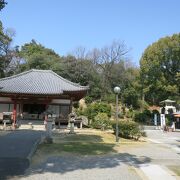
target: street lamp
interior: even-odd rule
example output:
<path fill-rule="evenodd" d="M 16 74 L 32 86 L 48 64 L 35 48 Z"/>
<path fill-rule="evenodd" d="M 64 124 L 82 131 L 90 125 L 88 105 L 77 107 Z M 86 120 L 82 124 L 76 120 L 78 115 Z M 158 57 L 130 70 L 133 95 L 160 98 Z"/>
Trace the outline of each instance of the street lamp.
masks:
<path fill-rule="evenodd" d="M 116 141 L 117 143 L 119 139 L 118 136 L 119 132 L 118 127 L 118 95 L 120 92 L 120 87 L 116 86 L 114 89 L 114 93 L 116 94 Z"/>

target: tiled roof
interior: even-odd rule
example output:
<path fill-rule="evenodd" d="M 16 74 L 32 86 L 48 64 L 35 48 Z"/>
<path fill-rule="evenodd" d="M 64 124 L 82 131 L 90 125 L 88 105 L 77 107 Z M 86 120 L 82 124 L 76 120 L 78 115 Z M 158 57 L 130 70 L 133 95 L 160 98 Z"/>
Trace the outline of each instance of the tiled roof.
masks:
<path fill-rule="evenodd" d="M 0 93 L 4 93 L 27 94 L 54 95 L 59 95 L 64 93 L 65 92 L 76 92 L 87 91 L 89 87 L 85 86 L 80 86 L 80 85 L 67 80 L 63 78 L 54 72 L 50 70 L 37 70 L 33 69 L 13 76 L 1 79 L 0 80 Z"/>

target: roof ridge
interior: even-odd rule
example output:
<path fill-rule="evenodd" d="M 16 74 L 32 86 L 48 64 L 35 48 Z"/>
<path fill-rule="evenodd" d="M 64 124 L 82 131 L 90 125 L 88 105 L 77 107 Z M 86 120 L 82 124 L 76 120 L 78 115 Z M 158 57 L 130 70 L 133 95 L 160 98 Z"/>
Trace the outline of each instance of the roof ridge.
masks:
<path fill-rule="evenodd" d="M 69 95 L 69 97 L 73 97 L 78 100 L 84 96 L 89 88 L 88 86 L 81 86 L 80 84 L 74 83 L 62 77 L 53 71 L 51 70 L 44 70 L 32 69 L 27 71 L 26 71 L 19 74 L 1 79 L 0 80 L 0 95 L 13 94 L 21 95 L 25 94 L 34 95 L 41 95 L 46 96 L 53 95 L 57 95 L 58 97 L 63 94 L 65 95 Z"/>
<path fill-rule="evenodd" d="M 46 70 L 34 69 L 30 69 L 30 70 L 22 72 L 18 74 L 13 75 L 8 77 L 2 78 L 0 78 L 0 82 L 1 81 L 14 78 L 18 77 L 31 72 L 50 72 L 53 70 Z"/>
<path fill-rule="evenodd" d="M 35 69 L 31 69 L 27 71 L 25 71 L 23 72 L 15 75 L 3 78 L 0 79 L 0 82 L 6 80 L 15 78 L 29 73 L 32 72 L 39 72 L 43 73 L 47 72 L 45 73 L 50 73 L 54 75 L 64 81 L 70 84 L 80 88 L 89 88 L 89 86 L 83 86 L 77 83 L 71 82 L 71 81 L 64 78 L 53 71 L 51 70 L 45 70 Z"/>
<path fill-rule="evenodd" d="M 31 69 L 32 71 L 37 72 L 51 72 L 53 70 L 47 70 L 35 69 Z"/>
<path fill-rule="evenodd" d="M 64 78 L 53 71 L 51 70 L 49 70 L 51 73 L 55 75 L 59 78 L 60 78 L 65 81 L 69 83 L 78 87 L 80 87 L 85 88 L 85 87 L 89 88 L 89 86 L 81 86 L 80 84 L 72 82 Z"/>
<path fill-rule="evenodd" d="M 0 82 L 1 81 L 9 79 L 12 79 L 20 76 L 28 73 L 33 71 L 33 69 L 30 69 L 30 70 L 22 72 L 18 74 L 13 75 L 8 77 L 2 78 L 0 78 Z"/>

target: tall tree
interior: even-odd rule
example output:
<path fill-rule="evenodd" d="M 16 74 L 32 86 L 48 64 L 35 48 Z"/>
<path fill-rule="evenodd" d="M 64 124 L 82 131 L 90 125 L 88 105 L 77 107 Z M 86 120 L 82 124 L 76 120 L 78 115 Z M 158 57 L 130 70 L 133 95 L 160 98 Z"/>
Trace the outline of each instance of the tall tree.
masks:
<path fill-rule="evenodd" d="M 8 75 L 9 70 L 9 66 L 12 60 L 14 52 L 12 48 L 11 47 L 12 37 L 14 33 L 12 33 L 12 31 L 7 30 L 6 32 L 3 27 L 1 21 L 0 23 L 0 77 L 4 77 Z"/>
<path fill-rule="evenodd" d="M 15 63 L 14 65 L 16 54 L 16 48 L 11 47 L 11 43 L 15 35 L 15 31 L 12 29 L 4 29 L 1 20 L 0 23 L 0 78 L 3 77 L 8 76 L 12 74 L 13 74 L 14 70 L 13 70 Z M 0 11 L 4 8 L 7 3 L 5 0 L 0 0 Z"/>
<path fill-rule="evenodd" d="M 101 76 L 102 92 L 102 94 L 103 96 L 109 92 L 111 92 L 113 84 L 115 82 L 113 77 L 115 73 L 116 74 L 121 73 L 121 62 L 122 62 L 126 59 L 126 55 L 127 55 L 129 51 L 124 43 L 119 41 L 114 41 L 111 45 L 103 47 L 104 48 L 99 49 L 95 49 L 90 53 L 89 54 L 91 60 L 95 65 L 97 70 Z M 116 67 L 119 66 L 120 68 L 120 69 Z"/>
<path fill-rule="evenodd" d="M 127 106 L 131 106 L 135 108 L 139 108 L 140 106 L 140 101 L 139 103 L 140 95 L 140 90 L 139 73 L 139 68 L 133 67 L 134 66 L 127 68 L 124 73 L 124 78 L 125 76 L 124 82 L 123 80 L 122 99 L 123 103 L 127 105 Z"/>
<path fill-rule="evenodd" d="M 133 66 L 127 66 L 127 63 L 125 61 L 128 51 L 125 46 L 119 42 L 114 42 L 109 46 L 107 46 L 101 49 L 94 49 L 93 51 L 87 52 L 85 48 L 81 47 L 74 50 L 71 55 L 61 57 L 52 50 L 44 47 L 43 45 L 39 44 L 34 40 L 22 46 L 19 53 L 22 58 L 22 62 L 20 63 L 21 71 L 27 70 L 32 68 L 45 69 L 50 69 L 54 71 L 58 74 L 65 78 L 82 85 L 89 85 L 90 89 L 88 95 L 93 99 L 104 99 L 109 96 L 109 93 L 112 93 L 113 86 L 120 85 L 123 91 L 128 88 L 129 88 L 124 95 L 126 99 L 125 103 L 130 104 L 136 105 L 137 97 L 137 92 L 135 95 L 135 87 L 133 82 L 136 77 L 136 74 Z M 134 88 L 130 88 L 132 84 Z"/>
<path fill-rule="evenodd" d="M 0 11 L 4 8 L 7 3 L 5 0 L 0 0 Z"/>
<path fill-rule="evenodd" d="M 32 68 L 37 69 L 51 69 L 53 68 L 55 63 L 59 63 L 60 59 L 59 55 L 55 53 L 52 49 L 45 48 L 45 47 L 38 43 L 34 40 L 33 40 L 29 43 L 27 43 L 22 46 L 19 52 L 19 56 L 22 58 L 24 63 L 21 64 L 21 71 L 32 69 Z"/>
<path fill-rule="evenodd" d="M 179 97 L 180 89 L 180 81 L 179 77 L 180 69 L 180 32 L 179 34 L 175 34 L 169 37 L 162 38 L 148 47 L 145 51 L 140 61 L 141 75 L 141 80 L 143 88 L 143 93 L 145 94 L 145 98 L 148 102 L 157 104 L 160 101 L 166 98 L 170 97 L 175 98 Z"/>
<path fill-rule="evenodd" d="M 88 95 L 94 99 L 99 99 L 100 97 L 101 90 L 100 77 L 91 61 L 85 58 L 83 60 L 82 57 L 79 59 L 75 58 L 78 56 L 75 56 L 69 55 L 65 57 L 61 57 L 62 61 L 63 62 L 61 67 L 62 67 L 59 71 L 55 71 L 63 77 L 68 79 L 74 82 L 79 83 L 82 85 L 89 85 L 90 89 L 88 93 Z M 57 66 L 58 68 L 58 65 Z"/>

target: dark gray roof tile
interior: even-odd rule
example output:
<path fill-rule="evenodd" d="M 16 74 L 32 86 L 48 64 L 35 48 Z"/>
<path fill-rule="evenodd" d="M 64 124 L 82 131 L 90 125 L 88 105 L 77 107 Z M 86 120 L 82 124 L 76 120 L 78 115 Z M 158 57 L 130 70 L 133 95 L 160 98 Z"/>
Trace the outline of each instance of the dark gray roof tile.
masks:
<path fill-rule="evenodd" d="M 3 93 L 32 94 L 38 94 L 59 95 L 64 93 L 62 92 L 71 92 L 86 91 L 88 90 L 88 86 L 81 86 L 78 84 L 72 82 L 63 78 L 54 72 L 50 70 L 37 70 L 33 69 L 13 76 L 1 79 L 0 80 L 0 92 Z"/>

